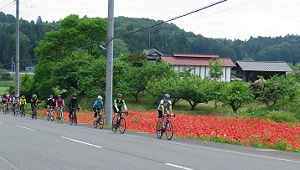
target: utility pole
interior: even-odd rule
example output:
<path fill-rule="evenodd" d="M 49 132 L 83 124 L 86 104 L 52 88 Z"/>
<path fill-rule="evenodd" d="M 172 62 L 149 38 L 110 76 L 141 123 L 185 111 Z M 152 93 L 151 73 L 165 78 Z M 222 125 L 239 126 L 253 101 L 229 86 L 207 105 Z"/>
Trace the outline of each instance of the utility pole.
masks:
<path fill-rule="evenodd" d="M 105 118 L 106 126 L 111 126 L 112 120 L 112 109 L 113 105 L 112 100 L 113 91 L 112 93 L 113 83 L 113 46 L 114 26 L 114 0 L 108 0 L 108 25 L 107 44 L 107 53 L 106 57 L 107 61 L 106 62 L 106 86 L 105 105 L 105 110 L 106 114 Z"/>
<path fill-rule="evenodd" d="M 19 67 L 19 0 L 16 0 L 16 63 L 15 82 L 16 85 L 15 90 L 15 95 L 18 95 L 19 96 L 20 91 L 19 87 L 20 89 L 20 84 Z"/>

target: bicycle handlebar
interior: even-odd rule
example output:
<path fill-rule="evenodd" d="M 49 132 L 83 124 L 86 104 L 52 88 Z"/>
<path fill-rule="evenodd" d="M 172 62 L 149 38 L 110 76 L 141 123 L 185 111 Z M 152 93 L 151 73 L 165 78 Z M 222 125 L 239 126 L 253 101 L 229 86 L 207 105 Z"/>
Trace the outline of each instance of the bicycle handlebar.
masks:
<path fill-rule="evenodd" d="M 172 116 L 175 117 L 175 116 L 174 112 L 173 114 L 164 114 L 164 116 L 168 117 Z"/>

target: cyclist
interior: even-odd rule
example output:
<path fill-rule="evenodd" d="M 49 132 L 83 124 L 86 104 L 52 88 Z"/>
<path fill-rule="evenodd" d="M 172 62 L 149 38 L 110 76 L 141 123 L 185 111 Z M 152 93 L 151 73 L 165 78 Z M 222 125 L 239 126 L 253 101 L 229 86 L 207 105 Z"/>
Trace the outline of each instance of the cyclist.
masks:
<path fill-rule="evenodd" d="M 56 102 L 57 115 L 56 119 L 61 119 L 61 118 L 59 114 L 59 109 L 62 109 L 60 108 L 65 107 L 65 103 L 63 99 L 62 100 L 61 95 L 58 95 L 58 99 L 57 97 Z"/>
<path fill-rule="evenodd" d="M 76 109 L 79 111 L 78 103 L 77 99 L 77 95 L 75 94 L 73 94 L 72 97 L 71 101 L 70 99 L 69 108 L 69 112 L 70 110 L 69 115 L 69 117 L 71 120 L 72 112 L 75 108 Z M 75 125 L 77 124 L 76 122 Z M 72 126 L 72 123 L 71 124 Z"/>
<path fill-rule="evenodd" d="M 17 108 L 18 110 L 20 102 L 19 99 L 18 95 L 16 95 L 13 100 L 13 104 L 12 102 L 14 110 L 14 114 L 16 111 Z"/>
<path fill-rule="evenodd" d="M 99 95 L 97 98 L 98 99 L 94 102 L 93 107 L 93 109 L 95 113 L 94 114 L 94 122 L 98 121 L 96 120 L 98 115 L 97 114 L 97 110 L 98 112 L 101 116 L 101 111 L 104 111 L 104 107 L 103 109 L 104 104 L 102 100 L 102 96 Z"/>
<path fill-rule="evenodd" d="M 36 94 L 33 94 L 31 100 L 31 105 L 32 113 L 34 111 L 34 108 L 36 110 L 38 106 L 38 102 L 39 102 Z M 34 116 L 37 116 L 33 114 L 35 113 L 33 113 L 32 114 L 32 119 L 34 119 Z"/>
<path fill-rule="evenodd" d="M 164 99 L 160 101 L 158 108 L 158 121 L 156 127 L 157 132 L 160 132 L 160 130 L 162 127 L 162 116 L 166 114 L 171 115 L 173 114 L 172 107 L 172 103 L 170 99 L 170 95 L 169 94 L 165 94 L 164 97 Z"/>
<path fill-rule="evenodd" d="M 115 126 L 116 122 L 117 119 L 116 119 L 118 115 L 121 116 L 122 112 L 122 105 L 126 111 L 127 113 L 128 111 L 126 104 L 124 99 L 123 101 L 123 96 L 122 94 L 118 94 L 118 98 L 114 100 L 113 105 L 113 110 L 115 115 L 114 124 Z"/>
<path fill-rule="evenodd" d="M 27 104 L 26 99 L 24 95 L 22 95 L 19 103 L 20 103 L 20 110 L 23 111 L 25 105 L 27 108 Z M 24 112 L 24 114 L 25 114 L 25 113 Z"/>
<path fill-rule="evenodd" d="M 9 96 L 7 92 L 6 91 L 2 97 L 2 110 L 4 113 L 4 105 L 7 104 L 8 104 L 9 100 Z M 7 106 L 7 108 L 8 108 L 8 107 Z"/>
<path fill-rule="evenodd" d="M 51 109 L 55 108 L 55 104 L 56 106 L 55 102 L 55 98 L 54 100 L 52 93 L 47 100 L 47 115 L 50 114 Z M 51 121 L 53 121 L 53 114 L 52 116 L 53 112 L 51 112 L 50 118 L 51 116 Z"/>

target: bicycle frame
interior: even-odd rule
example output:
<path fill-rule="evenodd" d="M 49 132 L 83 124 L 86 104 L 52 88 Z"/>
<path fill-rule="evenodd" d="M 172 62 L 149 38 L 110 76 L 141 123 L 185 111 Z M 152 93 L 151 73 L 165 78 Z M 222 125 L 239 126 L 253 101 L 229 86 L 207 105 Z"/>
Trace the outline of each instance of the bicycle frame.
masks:
<path fill-rule="evenodd" d="M 35 106 L 31 109 L 33 109 L 32 112 L 32 119 L 37 119 L 37 105 L 33 105 Z"/>
<path fill-rule="evenodd" d="M 52 122 L 53 120 L 53 106 L 50 106 L 48 112 L 47 111 L 48 116 L 47 114 L 47 119 L 49 122 L 50 118 Z"/>
<path fill-rule="evenodd" d="M 126 121 L 124 117 L 123 118 L 123 113 L 126 113 L 128 116 L 128 112 L 120 112 L 122 113 L 118 113 L 118 115 L 113 117 L 112 122 L 112 131 L 115 133 L 117 130 L 118 128 L 120 132 L 122 134 L 125 132 L 126 128 Z M 115 119 L 117 119 L 116 121 L 116 125 L 114 122 Z"/>
<path fill-rule="evenodd" d="M 70 116 L 70 124 L 72 125 L 74 123 L 76 127 L 77 123 L 77 119 L 76 110 L 77 109 L 73 108 Z"/>
<path fill-rule="evenodd" d="M 25 105 L 21 104 L 23 105 L 20 105 L 21 117 L 25 117 Z"/>
<path fill-rule="evenodd" d="M 160 140 L 161 137 L 162 139 L 163 133 L 165 133 L 168 140 L 171 140 L 173 136 L 173 126 L 170 120 L 169 121 L 169 117 L 172 115 L 168 114 L 166 114 L 163 116 L 167 118 L 163 119 L 162 124 L 162 125 L 161 129 L 157 132 L 157 136 Z"/>

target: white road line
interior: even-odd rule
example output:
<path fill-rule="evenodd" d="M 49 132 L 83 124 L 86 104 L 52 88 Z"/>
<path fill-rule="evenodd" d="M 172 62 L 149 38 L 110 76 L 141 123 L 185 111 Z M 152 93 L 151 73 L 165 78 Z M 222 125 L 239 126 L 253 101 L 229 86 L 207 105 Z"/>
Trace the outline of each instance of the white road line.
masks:
<path fill-rule="evenodd" d="M 169 166 L 170 166 L 181 169 L 188 170 L 195 170 L 187 167 L 185 167 L 178 165 L 170 163 L 164 163 Z"/>
<path fill-rule="evenodd" d="M 19 170 L 19 168 L 10 161 L 8 160 L 4 157 L 0 155 L 0 160 L 5 163 L 13 170 Z"/>
<path fill-rule="evenodd" d="M 256 149 L 254 150 L 265 152 L 278 152 L 280 150 L 267 149 Z"/>
<path fill-rule="evenodd" d="M 266 159 L 277 160 L 282 161 L 295 163 L 300 164 L 300 161 L 285 159 L 274 157 L 269 156 L 265 156 L 254 154 L 245 153 L 237 151 L 233 151 L 221 149 L 218 149 L 209 147 L 194 145 L 186 144 L 177 142 L 169 141 L 164 141 L 156 139 L 153 139 L 145 137 L 137 136 L 133 135 L 123 134 L 124 136 L 128 136 L 136 138 L 139 138 L 152 141 L 158 141 L 167 143 L 171 144 L 170 143 L 183 146 L 194 148 L 203 149 L 212 150 L 220 152 L 224 152 L 229 153 L 243 155 L 254 157 L 262 158 Z"/>
<path fill-rule="evenodd" d="M 99 148 L 103 148 L 100 146 L 96 145 L 81 141 L 73 139 L 67 137 L 61 136 L 61 138 L 69 140 L 75 142 L 83 144 L 94 147 Z"/>
<path fill-rule="evenodd" d="M 17 125 L 16 124 L 17 127 L 29 130 L 34 131 L 36 130 L 26 127 Z"/>

